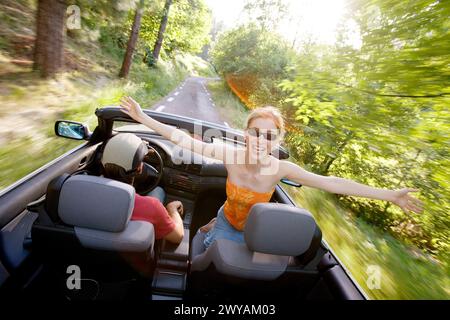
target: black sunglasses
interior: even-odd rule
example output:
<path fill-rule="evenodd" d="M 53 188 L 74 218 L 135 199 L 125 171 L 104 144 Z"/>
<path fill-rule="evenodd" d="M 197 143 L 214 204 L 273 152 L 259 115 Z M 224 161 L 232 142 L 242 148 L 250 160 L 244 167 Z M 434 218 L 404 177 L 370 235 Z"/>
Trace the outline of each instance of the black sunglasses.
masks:
<path fill-rule="evenodd" d="M 276 140 L 278 137 L 278 130 L 277 132 L 273 132 L 275 131 L 268 129 L 250 128 L 246 130 L 251 136 L 258 137 L 262 135 L 266 140 L 271 141 Z"/>

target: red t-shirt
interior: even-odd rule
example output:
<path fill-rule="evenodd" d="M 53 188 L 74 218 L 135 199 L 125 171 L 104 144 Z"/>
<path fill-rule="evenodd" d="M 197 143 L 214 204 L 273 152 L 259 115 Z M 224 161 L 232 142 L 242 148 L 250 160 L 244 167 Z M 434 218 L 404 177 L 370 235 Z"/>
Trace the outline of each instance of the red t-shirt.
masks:
<path fill-rule="evenodd" d="M 130 220 L 136 220 L 147 221 L 153 224 L 155 232 L 155 239 L 161 239 L 171 232 L 175 228 L 175 224 L 172 220 L 163 204 L 157 198 L 148 196 L 143 196 L 136 194 L 135 197 L 135 203 L 132 215 Z"/>

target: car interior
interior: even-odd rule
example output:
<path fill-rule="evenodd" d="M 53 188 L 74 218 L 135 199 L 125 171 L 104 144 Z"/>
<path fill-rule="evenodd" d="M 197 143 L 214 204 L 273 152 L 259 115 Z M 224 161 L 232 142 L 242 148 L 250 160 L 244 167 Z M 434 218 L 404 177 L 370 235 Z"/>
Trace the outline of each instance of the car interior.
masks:
<path fill-rule="evenodd" d="M 97 109 L 98 125 L 94 132 L 74 130 L 88 141 L 57 159 L 3 191 L 0 196 L 0 291 L 2 295 L 34 298 L 42 296 L 65 300 L 155 300 L 228 301 L 258 299 L 318 300 L 367 299 L 363 293 L 323 240 L 321 230 L 308 210 L 296 206 L 283 188 L 283 181 L 278 185 L 269 203 L 260 203 L 252 207 L 244 232 L 246 245 L 223 239 L 216 240 L 207 250 L 202 242 L 206 234 L 198 230 L 213 218 L 226 199 L 225 188 L 227 173 L 223 164 L 187 151 L 179 151 L 173 143 L 149 129 L 145 129 L 136 124 L 116 107 Z M 148 144 L 149 151 L 144 160 L 144 172 L 137 178 L 133 186 L 105 178 L 101 174 L 101 158 L 104 142 L 117 132 L 133 132 Z M 186 235 L 178 246 L 164 240 L 155 240 L 153 224 L 143 221 L 130 221 L 135 194 L 158 196 L 163 204 L 176 200 L 183 202 L 184 211 L 183 220 Z M 145 110 L 158 120 L 188 131 L 194 134 L 192 119 Z M 214 129 L 225 143 L 242 143 L 242 133 L 216 124 L 202 123 L 203 130 Z M 63 127 L 64 121 L 55 125 L 55 134 L 71 138 Z M 74 289 L 68 282 L 79 279 L 79 286 Z M 80 271 L 76 279 L 71 277 L 74 266 Z M 279 157 L 288 158 L 287 150 L 280 150 Z M 116 127 L 119 122 L 127 125 Z"/>

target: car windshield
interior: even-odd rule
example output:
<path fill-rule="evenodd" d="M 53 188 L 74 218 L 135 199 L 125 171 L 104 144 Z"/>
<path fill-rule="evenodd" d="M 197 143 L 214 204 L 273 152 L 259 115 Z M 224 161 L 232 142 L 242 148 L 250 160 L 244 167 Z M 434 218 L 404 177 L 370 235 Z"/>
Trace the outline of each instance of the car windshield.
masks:
<path fill-rule="evenodd" d="M 119 132 L 138 132 L 151 133 L 155 133 L 155 131 L 142 124 L 139 124 L 122 121 L 114 121 L 113 130 Z"/>
<path fill-rule="evenodd" d="M 153 130 L 142 124 L 133 123 L 125 121 L 114 121 L 113 126 L 113 130 L 117 132 L 127 132 L 144 133 L 159 134 Z M 191 137 L 196 138 L 194 139 L 201 140 L 206 142 L 219 143 L 225 143 L 229 145 L 242 145 L 242 143 L 237 143 L 230 138 L 219 136 L 213 136 L 211 140 L 205 135 L 203 138 L 201 135 L 194 133 L 189 133 Z M 176 128 L 176 126 L 172 126 L 170 127 Z M 194 122 L 197 119 L 193 119 Z M 219 132 L 215 132 L 216 134 Z"/>

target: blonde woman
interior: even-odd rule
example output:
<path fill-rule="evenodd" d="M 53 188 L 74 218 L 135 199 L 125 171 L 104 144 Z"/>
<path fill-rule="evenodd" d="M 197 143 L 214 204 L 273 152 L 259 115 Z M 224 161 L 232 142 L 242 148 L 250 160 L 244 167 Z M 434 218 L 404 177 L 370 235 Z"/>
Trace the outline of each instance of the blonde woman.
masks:
<path fill-rule="evenodd" d="M 159 122 L 145 114 L 138 103 L 129 96 L 121 100 L 121 109 L 135 120 L 145 125 L 181 147 L 211 158 L 223 161 L 228 174 L 226 185 L 227 200 L 219 210 L 217 217 L 199 230 L 207 233 L 204 246 L 209 247 L 213 241 L 219 238 L 223 238 L 244 243 L 243 231 L 251 205 L 262 202 L 269 202 L 276 186 L 283 177 L 300 184 L 338 194 L 390 201 L 405 211 L 421 212 L 423 206 L 422 202 L 408 194 L 419 190 L 407 188 L 396 190 L 381 189 L 372 187 L 339 177 L 318 175 L 307 171 L 296 164 L 285 160 L 280 160 L 271 155 L 272 150 L 276 149 L 283 137 L 284 131 L 283 119 L 277 108 L 271 107 L 265 107 L 254 109 L 247 118 L 245 128 L 245 148 L 218 143 L 206 143 L 193 138 L 187 133 L 168 125 Z"/>

